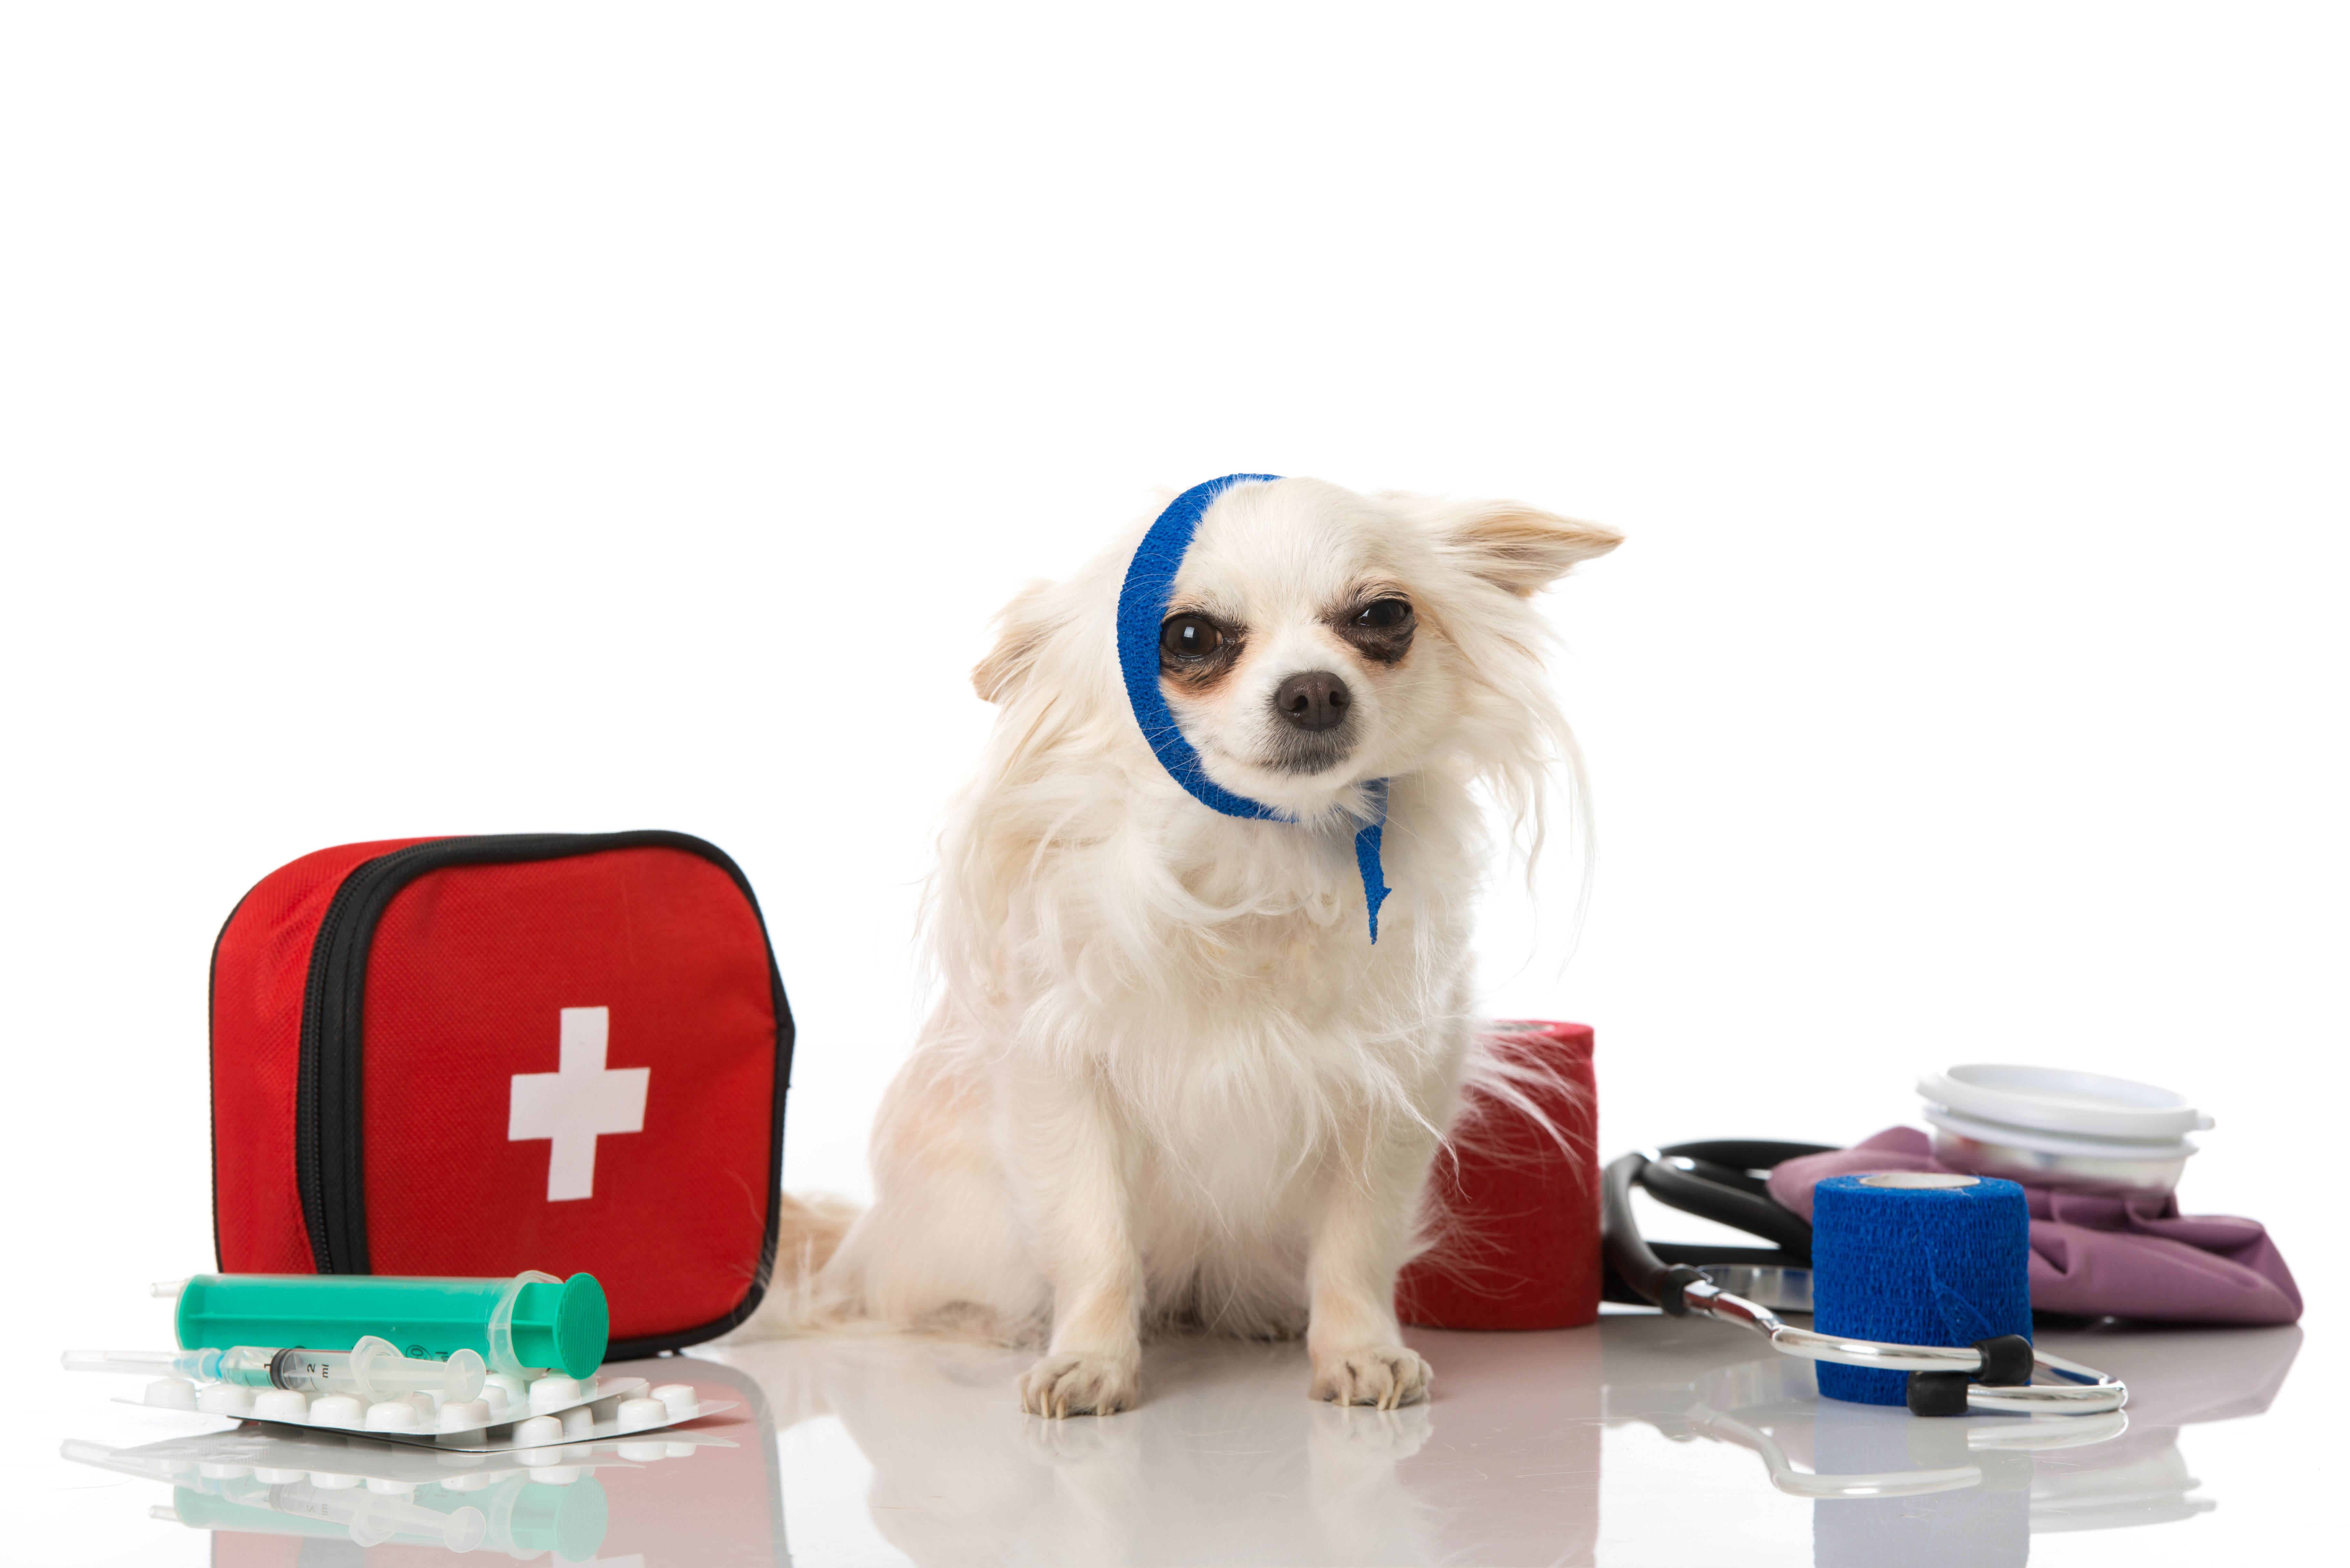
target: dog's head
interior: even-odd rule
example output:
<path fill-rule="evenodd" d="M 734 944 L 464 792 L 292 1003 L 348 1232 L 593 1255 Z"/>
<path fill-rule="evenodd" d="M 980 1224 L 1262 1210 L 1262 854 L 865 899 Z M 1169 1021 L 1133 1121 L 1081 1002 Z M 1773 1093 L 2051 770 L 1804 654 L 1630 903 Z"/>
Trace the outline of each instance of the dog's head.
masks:
<path fill-rule="evenodd" d="M 1582 561 L 1614 548 L 1619 535 L 1509 503 L 1462 503 L 1398 494 L 1366 497 L 1312 478 L 1235 484 L 1207 507 L 1174 583 L 1158 641 L 1160 690 L 1211 778 L 1232 792 L 1305 818 L 1359 805 L 1364 782 L 1409 774 L 1446 750 L 1491 751 L 1497 735 L 1478 736 L 1479 726 L 1544 728 L 1548 701 L 1534 695 L 1531 655 L 1542 630 L 1525 598 Z M 974 685 L 991 701 L 1014 700 L 1059 641 L 1072 654 L 1097 637 L 1135 543 L 1130 536 L 1077 583 L 1030 594 L 1007 611 L 999 646 L 974 673 Z M 1110 653 L 1097 642 L 1089 664 Z"/>

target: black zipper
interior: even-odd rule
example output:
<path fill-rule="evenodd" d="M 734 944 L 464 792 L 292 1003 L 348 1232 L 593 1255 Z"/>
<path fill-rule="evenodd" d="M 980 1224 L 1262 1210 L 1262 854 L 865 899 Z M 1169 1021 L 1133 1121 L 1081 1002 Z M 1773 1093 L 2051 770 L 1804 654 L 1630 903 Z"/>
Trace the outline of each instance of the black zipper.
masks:
<path fill-rule="evenodd" d="M 397 893 L 423 874 L 453 866 L 522 863 L 638 847 L 668 847 L 696 855 L 724 869 L 749 903 L 764 936 L 764 917 L 746 879 L 731 857 L 709 843 L 684 834 L 655 830 L 605 834 L 546 834 L 478 836 L 428 840 L 371 858 L 346 874 L 314 936 L 300 1028 L 296 1109 L 296 1176 L 315 1267 L 319 1273 L 369 1273 L 365 1193 L 363 1128 L 364 1003 L 369 950 L 380 918 Z M 777 1031 L 770 1190 L 779 1190 L 785 1103 L 795 1031 L 769 946 L 770 980 Z M 763 1254 L 746 1300 L 726 1319 L 661 1344 L 693 1344 L 745 1319 L 764 1293 L 775 1250 L 781 1204 L 772 1203 Z"/>
<path fill-rule="evenodd" d="M 217 1122 L 219 1067 L 216 1029 L 217 1009 L 217 968 L 221 946 L 254 889 L 249 888 L 240 898 L 216 936 L 208 964 L 207 981 L 207 1028 L 208 1085 L 214 1086 L 207 1093 L 210 1180 L 213 1197 L 215 1267 L 226 1270 L 221 1241 L 219 1141 Z"/>
<path fill-rule="evenodd" d="M 442 839 L 413 845 L 365 861 L 344 877 L 315 933 L 301 1020 L 296 1109 L 296 1161 L 298 1191 L 316 1269 L 320 1273 L 369 1273 L 365 1239 L 361 1053 L 367 942 L 359 940 L 357 910 L 372 908 L 365 933 L 369 940 L 389 896 L 376 897 L 388 886 L 394 892 L 417 873 L 401 874 L 422 853 L 466 840 Z"/>

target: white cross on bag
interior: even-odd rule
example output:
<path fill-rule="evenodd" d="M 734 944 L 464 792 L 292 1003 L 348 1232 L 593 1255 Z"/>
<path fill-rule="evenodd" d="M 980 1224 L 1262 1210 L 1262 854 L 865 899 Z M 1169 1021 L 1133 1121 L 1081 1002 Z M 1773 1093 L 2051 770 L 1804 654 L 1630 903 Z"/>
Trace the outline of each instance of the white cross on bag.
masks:
<path fill-rule="evenodd" d="M 608 1007 L 561 1008 L 558 1072 L 515 1075 L 512 1078 L 508 1141 L 551 1139 L 546 1197 L 549 1202 L 588 1199 L 593 1195 L 596 1140 L 598 1136 L 642 1131 L 650 1068 L 608 1069 Z"/>

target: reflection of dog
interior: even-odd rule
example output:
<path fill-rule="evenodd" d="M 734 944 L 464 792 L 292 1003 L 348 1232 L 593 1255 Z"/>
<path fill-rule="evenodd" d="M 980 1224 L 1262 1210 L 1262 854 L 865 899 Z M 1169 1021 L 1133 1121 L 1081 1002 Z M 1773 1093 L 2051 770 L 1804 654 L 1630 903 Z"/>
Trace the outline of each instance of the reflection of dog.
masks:
<path fill-rule="evenodd" d="M 837 1214 L 791 1203 L 784 1249 L 823 1265 L 812 1279 L 781 1283 L 761 1320 L 769 1331 L 855 1318 L 912 1325 L 974 1314 L 1009 1340 L 1048 1332 L 1047 1351 L 1021 1382 L 1023 1405 L 1035 1414 L 1110 1413 L 1135 1403 L 1145 1325 L 1179 1323 L 1254 1336 L 1306 1333 L 1315 1397 L 1388 1407 L 1421 1397 L 1430 1372 L 1399 1340 L 1392 1303 L 1396 1272 L 1412 1252 L 1421 1185 L 1464 1078 L 1503 1071 L 1477 1053 L 1470 1008 L 1470 909 L 1485 861 L 1481 794 L 1537 841 L 1546 775 L 1573 752 L 1537 659 L 1546 629 L 1527 597 L 1618 536 L 1514 504 L 1360 496 L 1315 480 L 1238 484 L 1208 507 L 1174 582 L 1159 640 L 1159 688 L 1213 783 L 1296 820 L 1226 817 L 1188 795 L 1146 745 L 1120 680 L 1115 606 L 1139 528 L 1073 580 L 1015 598 L 973 682 L 1002 711 L 982 767 L 945 830 L 931 919 L 943 1000 L 882 1107 L 873 1144 L 878 1201 L 841 1239 Z M 1389 779 L 1384 845 L 1388 898 L 1373 944 L 1352 836 Z"/>
<path fill-rule="evenodd" d="M 1009 1413 L 1001 1390 L 1020 1362 L 1001 1350 L 931 1344 L 910 1355 L 899 1342 L 822 1338 L 733 1348 L 728 1356 L 764 1386 L 780 1428 L 806 1425 L 795 1449 L 805 1454 L 828 1441 L 819 1419 L 834 1416 L 872 1469 L 866 1500 L 872 1529 L 915 1563 L 1095 1564 L 1137 1561 L 1448 1562 L 1442 1506 L 1417 1499 L 1398 1475 L 1432 1431 L 1427 1407 L 1391 1411 L 1310 1405 L 1280 1386 L 1296 1354 L 1293 1347 L 1181 1338 L 1152 1345 L 1149 1364 L 1157 1401 L 1127 1421 L 1056 1422 Z M 847 1468 L 827 1456 L 827 1480 Z"/>

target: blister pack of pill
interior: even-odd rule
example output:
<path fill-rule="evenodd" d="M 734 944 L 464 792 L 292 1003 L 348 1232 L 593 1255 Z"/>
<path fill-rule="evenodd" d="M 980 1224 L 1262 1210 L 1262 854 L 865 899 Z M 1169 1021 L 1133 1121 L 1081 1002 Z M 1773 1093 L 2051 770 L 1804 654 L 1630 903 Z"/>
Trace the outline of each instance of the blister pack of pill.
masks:
<path fill-rule="evenodd" d="M 351 1395 L 307 1396 L 293 1389 L 257 1389 L 221 1382 L 199 1387 L 173 1376 L 149 1383 L 140 1399 L 118 1401 L 433 1446 L 455 1451 L 486 1453 L 617 1438 L 669 1427 L 733 1407 L 701 1402 L 691 1385 L 674 1384 L 650 1390 L 643 1377 L 576 1379 L 554 1372 L 527 1379 L 506 1374 L 491 1374 L 473 1400 L 445 1400 L 428 1391 L 369 1404 Z"/>
<path fill-rule="evenodd" d="M 627 1386 L 555 1414 L 539 1414 L 475 1430 L 427 1434 L 374 1431 L 370 1435 L 393 1440 L 427 1443 L 444 1450 L 473 1454 L 491 1454 L 612 1440 L 651 1432 L 734 1409 L 734 1403 L 703 1401 L 691 1384 L 660 1385 L 645 1393 L 642 1379 L 627 1379 Z"/>

